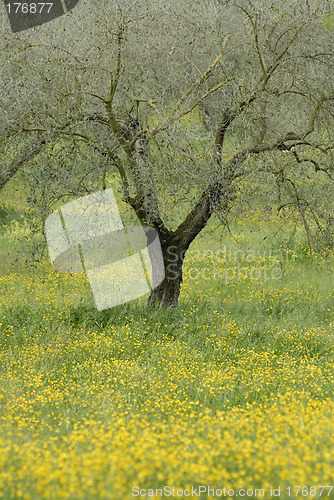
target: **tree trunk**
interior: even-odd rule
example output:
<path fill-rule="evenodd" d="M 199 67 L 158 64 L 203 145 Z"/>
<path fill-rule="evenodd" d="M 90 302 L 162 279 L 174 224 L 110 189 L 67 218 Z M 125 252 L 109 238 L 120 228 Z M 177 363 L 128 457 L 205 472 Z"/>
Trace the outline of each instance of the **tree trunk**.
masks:
<path fill-rule="evenodd" d="M 184 258 L 187 250 L 192 242 L 203 229 L 212 215 L 215 208 L 220 207 L 226 211 L 230 200 L 232 196 L 232 188 L 230 185 L 230 191 L 225 190 L 220 182 L 215 182 L 208 187 L 202 194 L 200 198 L 186 218 L 172 234 L 162 236 L 158 226 L 155 227 L 159 235 L 164 264 L 165 276 L 164 280 L 153 290 L 148 300 L 148 306 L 159 305 L 159 307 L 177 306 L 182 278 L 182 271 Z M 153 268 L 154 263 L 151 257 Z"/>
<path fill-rule="evenodd" d="M 315 248 L 314 242 L 310 228 L 305 215 L 305 211 L 303 207 L 299 204 L 298 203 L 298 208 L 301 216 L 304 227 L 307 237 L 309 245 L 311 252 L 314 252 L 314 246 Z"/>
<path fill-rule="evenodd" d="M 165 272 L 165 276 L 163 280 L 156 288 L 152 290 L 151 294 L 148 300 L 148 306 L 152 306 L 159 305 L 159 307 L 177 306 L 180 292 L 180 287 L 182 280 L 182 267 L 185 253 L 187 249 L 176 245 L 173 241 L 169 241 L 162 248 Z"/>
<path fill-rule="evenodd" d="M 192 242 L 205 226 L 215 210 L 228 210 L 229 201 L 233 198 L 233 174 L 236 167 L 244 161 L 246 155 L 242 154 L 232 159 L 227 165 L 227 172 L 224 179 L 215 181 L 206 188 L 195 205 L 175 231 L 171 231 L 166 227 L 161 219 L 155 187 L 151 175 L 151 168 L 147 146 L 148 136 L 142 132 L 143 128 L 137 119 L 129 118 L 128 121 L 114 120 L 112 110 L 109 110 L 110 120 L 114 122 L 115 134 L 121 134 L 121 144 L 124 146 L 122 141 L 128 141 L 125 149 L 129 162 L 129 167 L 132 173 L 137 192 L 135 197 L 130 197 L 128 193 L 128 183 L 125 172 L 121 173 L 123 180 L 124 198 L 134 210 L 143 227 L 145 226 L 154 228 L 158 233 L 163 257 L 165 276 L 162 282 L 156 286 L 159 281 L 160 271 L 159 267 L 160 261 L 151 249 L 150 255 L 153 271 L 153 288 L 148 301 L 148 307 L 157 305 L 160 307 L 177 306 L 182 278 L 182 267 L 185 254 Z M 226 130 L 233 117 L 232 110 L 226 108 L 217 133 L 215 145 L 218 161 L 220 166 L 222 144 Z"/>

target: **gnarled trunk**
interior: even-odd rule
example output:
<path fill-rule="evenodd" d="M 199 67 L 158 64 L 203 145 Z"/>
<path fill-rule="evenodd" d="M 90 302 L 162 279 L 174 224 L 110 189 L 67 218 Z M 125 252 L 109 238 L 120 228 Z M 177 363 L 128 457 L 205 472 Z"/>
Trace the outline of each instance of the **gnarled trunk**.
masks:
<path fill-rule="evenodd" d="M 182 280 L 182 269 L 184 257 L 186 249 L 176 245 L 171 240 L 170 244 L 165 244 L 162 248 L 165 272 L 165 276 L 163 280 L 156 288 L 152 290 L 151 294 L 148 300 L 148 305 L 151 306 L 159 305 L 159 307 L 177 306 L 180 292 L 180 288 Z"/>

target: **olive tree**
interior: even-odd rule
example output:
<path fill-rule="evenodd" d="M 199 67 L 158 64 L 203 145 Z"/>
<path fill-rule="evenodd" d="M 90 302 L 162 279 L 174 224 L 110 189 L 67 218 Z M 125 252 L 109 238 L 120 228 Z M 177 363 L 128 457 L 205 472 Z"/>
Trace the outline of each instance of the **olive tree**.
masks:
<path fill-rule="evenodd" d="M 333 118 L 334 106 L 333 49 L 334 33 L 324 22 L 330 15 L 330 2 L 297 2 L 293 0 L 247 1 L 176 2 L 123 0 L 118 2 L 83 2 L 71 13 L 47 25 L 14 36 L 6 32 L 1 44 L 3 82 L 1 129 L 3 162 L 0 173 L 0 188 L 27 162 L 33 162 L 37 155 L 53 156 L 58 150 L 91 152 L 94 163 L 88 170 L 100 179 L 100 186 L 105 189 L 108 172 L 116 172 L 122 183 L 122 198 L 135 213 L 143 226 L 153 227 L 159 235 L 165 267 L 165 279 L 149 296 L 149 304 L 176 305 L 180 291 L 183 261 L 188 248 L 215 213 L 226 224 L 240 182 L 249 175 L 268 175 L 282 185 L 293 186 L 279 157 L 283 155 L 300 167 L 301 175 L 310 168 L 330 177 L 333 170 Z M 67 194 L 73 196 L 78 194 L 84 183 L 77 175 Z M 300 198 L 294 184 L 295 202 L 301 208 Z"/>

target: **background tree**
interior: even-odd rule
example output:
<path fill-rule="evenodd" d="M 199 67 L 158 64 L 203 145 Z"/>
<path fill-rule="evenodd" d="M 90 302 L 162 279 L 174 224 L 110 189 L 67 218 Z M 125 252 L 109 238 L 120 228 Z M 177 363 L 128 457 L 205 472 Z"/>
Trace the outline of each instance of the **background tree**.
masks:
<path fill-rule="evenodd" d="M 1 43 L 3 91 L 0 128 L 3 139 L 3 164 L 0 175 L 0 188 L 27 162 L 31 162 L 38 154 L 44 163 L 39 183 L 37 169 L 35 193 L 48 183 L 53 186 L 44 214 L 65 195 L 75 197 L 86 191 L 106 187 L 110 175 L 117 172 L 122 184 L 122 198 L 134 211 L 142 224 L 153 227 L 158 231 L 164 258 L 166 278 L 150 295 L 149 304 L 176 305 L 179 295 L 184 257 L 191 243 L 206 225 L 213 214 L 218 214 L 223 224 L 227 223 L 231 206 L 244 179 L 249 177 L 266 178 L 278 194 L 280 211 L 293 205 L 298 211 L 312 248 L 314 243 L 306 215 L 310 208 L 287 169 L 307 180 L 310 171 L 330 179 L 333 168 L 333 117 L 334 105 L 333 62 L 333 32 L 326 22 L 330 15 L 331 2 L 302 2 L 276 0 L 265 4 L 259 1 L 185 2 L 130 2 L 125 0 L 116 4 L 109 2 L 82 2 L 76 10 L 48 25 L 14 36 L 7 31 Z"/>

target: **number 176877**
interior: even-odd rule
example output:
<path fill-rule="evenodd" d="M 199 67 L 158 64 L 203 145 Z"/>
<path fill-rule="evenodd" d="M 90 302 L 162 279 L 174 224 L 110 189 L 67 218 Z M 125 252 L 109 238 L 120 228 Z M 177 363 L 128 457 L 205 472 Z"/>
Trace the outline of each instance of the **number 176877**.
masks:
<path fill-rule="evenodd" d="M 28 3 L 15 2 L 11 4 L 9 2 L 6 6 L 8 13 L 21 14 L 39 14 L 43 12 L 49 13 L 50 12 L 53 5 L 53 2 L 49 3 L 32 3 L 28 4 Z"/>

